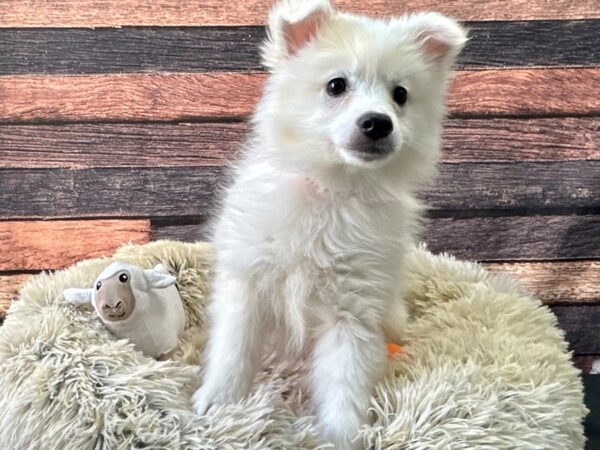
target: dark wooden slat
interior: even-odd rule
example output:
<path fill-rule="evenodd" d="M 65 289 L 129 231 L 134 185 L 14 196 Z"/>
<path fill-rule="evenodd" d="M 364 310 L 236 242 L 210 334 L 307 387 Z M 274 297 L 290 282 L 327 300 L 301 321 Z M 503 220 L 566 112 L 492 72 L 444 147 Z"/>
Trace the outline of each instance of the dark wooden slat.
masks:
<path fill-rule="evenodd" d="M 444 161 L 452 162 L 474 161 L 472 162 L 530 160 L 534 161 L 583 160 L 600 159 L 600 118 L 528 119 L 510 119 L 499 118 L 495 119 L 447 120 L 444 129 Z"/>
<path fill-rule="evenodd" d="M 82 74 L 111 73 L 215 71 L 254 71 L 262 69 L 259 63 L 259 43 L 265 38 L 263 27 L 215 28 L 133 28 L 120 28 L 80 29 L 0 29 L 0 54 L 4 55 L 0 62 L 0 75 L 36 73 L 49 74 Z"/>
<path fill-rule="evenodd" d="M 0 125 L 0 168 L 53 168 L 64 167 L 75 168 L 96 167 L 209 166 L 222 165 L 231 159 L 245 136 L 248 127 L 241 123 L 209 123 L 163 124 L 82 124 L 60 125 Z M 466 120 L 460 119 L 448 120 L 445 124 L 443 162 L 492 162 L 528 160 L 537 161 L 600 160 L 600 118 L 522 119 L 500 119 L 484 120 L 474 119 Z"/>
<path fill-rule="evenodd" d="M 34 28 L 0 29 L 0 54 L 4 55 L 0 62 L 0 75 L 37 73 L 50 74 L 84 74 L 158 72 L 256 71 L 261 70 L 259 47 L 265 36 L 265 28 L 254 26 L 237 27 L 138 27 L 87 29 L 40 29 Z M 600 20 L 579 21 L 481 22 L 468 23 L 471 39 L 459 57 L 457 67 L 466 69 L 473 68 L 570 65 L 593 66 L 600 64 Z"/>
<path fill-rule="evenodd" d="M 600 258 L 600 216 L 532 216 L 530 217 L 492 217 L 463 219 L 441 218 L 429 220 L 426 235 L 426 240 L 431 251 L 436 252 L 448 252 L 460 258 L 492 261 L 497 260 L 563 259 L 586 258 Z"/>
<path fill-rule="evenodd" d="M 557 317 L 559 322 L 559 326 L 566 332 L 566 338 L 570 345 L 570 347 L 575 353 L 580 355 L 591 354 L 595 355 L 600 353 L 600 339 L 597 338 L 600 336 L 600 305 L 570 305 L 568 306 L 552 306 L 551 309 Z"/>
<path fill-rule="evenodd" d="M 521 209 L 526 210 L 561 208 L 567 209 L 578 208 L 600 208 L 600 161 L 567 161 L 565 162 L 501 163 L 479 163 L 447 164 L 442 166 L 437 186 L 427 191 L 424 196 L 432 208 L 437 210 L 454 209 L 458 210 L 481 209 Z"/>
<path fill-rule="evenodd" d="M 92 27 L 138 25 L 222 25 L 263 24 L 269 7 L 273 4 L 273 0 L 246 0 L 242 2 L 224 2 L 220 0 L 179 0 L 175 3 L 171 0 L 88 0 L 30 0 L 26 1 L 0 0 L 0 27 Z M 600 6 L 596 0 L 510 0 L 486 0 L 484 8 L 480 0 L 457 0 L 442 2 L 438 0 L 413 0 L 405 2 L 390 0 L 374 0 L 367 2 L 356 0 L 336 0 L 332 3 L 337 7 L 350 12 L 388 16 L 414 11 L 435 10 L 458 18 L 472 20 L 512 20 L 600 18 Z"/>
<path fill-rule="evenodd" d="M 483 261 L 511 261 L 511 263 L 488 263 L 493 269 L 513 271 L 513 262 L 522 261 L 600 258 L 600 216 L 533 216 L 529 217 L 487 217 L 463 219 L 441 218 L 429 219 L 425 228 L 424 239 L 433 253 L 446 252 L 463 259 Z M 152 228 L 152 240 L 169 239 L 190 242 L 209 239 L 210 233 L 206 222 L 187 224 L 169 224 L 165 225 L 154 222 Z M 589 281 L 596 280 L 591 275 L 584 272 L 589 269 L 596 275 L 600 284 L 600 263 L 589 264 L 584 262 L 576 267 L 574 261 L 564 262 L 571 271 L 570 275 L 572 282 L 581 283 L 583 278 L 590 277 Z M 594 294 L 584 294 L 587 299 L 600 298 L 600 286 Z M 574 298 L 579 296 L 575 293 L 569 291 L 569 295 L 561 294 L 561 298 Z M 531 268 L 540 273 L 541 268 L 532 262 Z M 568 285 L 568 280 L 561 280 L 563 286 Z"/>
<path fill-rule="evenodd" d="M 4 271 L 27 270 L 37 270 L 63 268 L 82 259 L 110 255 L 120 246 L 129 242 L 140 244 L 148 242 L 150 238 L 150 222 L 146 220 L 106 220 L 84 221 L 4 221 L 0 222 L 0 270 Z"/>
<path fill-rule="evenodd" d="M 222 170 L 217 167 L 178 167 L 180 168 L 92 169 L 71 170 L 67 169 L 0 169 L 0 218 L 65 217 L 98 217 L 173 216 L 205 216 L 212 203 L 216 186 L 222 179 Z M 595 209 L 600 207 L 600 161 L 569 161 L 540 163 L 471 163 L 443 165 L 438 186 L 426 191 L 423 195 L 434 210 L 505 209 L 551 209 L 571 210 L 579 208 Z"/>
<path fill-rule="evenodd" d="M 0 76 L 0 122 L 78 121 L 181 121 L 210 117 L 244 117 L 254 109 L 265 75 L 261 73 L 250 74 L 230 73 L 199 73 L 195 74 L 142 74 L 68 76 Z M 600 115 L 600 68 L 581 68 L 577 69 L 524 69 L 457 72 L 448 101 L 449 111 L 457 116 L 505 115 L 531 116 L 552 114 L 571 115 Z"/>
<path fill-rule="evenodd" d="M 212 203 L 215 190 L 219 182 L 222 172 L 220 168 L 205 167 L 201 168 L 172 168 L 150 169 L 145 168 L 125 169 L 84 169 L 80 170 L 58 169 L 36 169 L 28 170 L 8 169 L 0 171 L 0 203 L 4 206 L 0 212 L 0 218 L 21 218 L 120 217 L 185 215 L 196 215 L 205 214 Z"/>
<path fill-rule="evenodd" d="M 112 167 L 201 166 L 221 166 L 231 159 L 244 138 L 247 128 L 243 123 L 152 124 L 85 124 L 63 125 L 10 125 L 0 126 L 0 167 L 9 168 L 36 167 L 40 168 L 61 167 L 77 168 L 92 167 Z"/>

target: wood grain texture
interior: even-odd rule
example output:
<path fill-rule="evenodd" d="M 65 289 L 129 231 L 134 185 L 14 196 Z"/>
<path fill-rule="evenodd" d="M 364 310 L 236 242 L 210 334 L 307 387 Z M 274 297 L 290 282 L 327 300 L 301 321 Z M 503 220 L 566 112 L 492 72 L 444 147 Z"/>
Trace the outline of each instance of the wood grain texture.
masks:
<path fill-rule="evenodd" d="M 66 169 L 0 169 L 0 219 L 84 217 L 206 216 L 213 204 L 215 192 L 225 179 L 223 169 L 218 167 L 169 167 L 165 168 L 103 168 L 74 170 Z M 446 164 L 442 166 L 438 184 L 421 194 L 434 211 L 466 210 L 546 210 L 577 211 L 582 209 L 600 212 L 600 161 L 568 161 L 564 162 L 524 163 L 480 163 Z"/>
<path fill-rule="evenodd" d="M 244 139 L 248 128 L 242 123 L 214 123 L 159 124 L 82 124 L 60 125 L 0 125 L 0 168 L 59 168 L 185 166 L 220 166 L 231 160 Z M 574 118 L 517 120 L 500 118 L 487 120 L 473 119 L 467 120 L 459 119 L 449 120 L 445 123 L 443 162 L 503 162 L 528 160 L 535 161 L 600 160 L 600 118 Z"/>
<path fill-rule="evenodd" d="M 589 258 L 600 258 L 600 216 L 532 216 L 530 217 L 485 217 L 461 219 L 447 218 L 432 218 L 427 220 L 423 237 L 430 250 L 435 253 L 447 252 L 461 259 L 484 261 L 504 261 L 492 263 L 490 267 L 500 267 L 509 259 L 508 271 L 516 261 L 543 260 L 567 260 Z M 170 220 L 166 224 L 159 221 L 152 221 L 152 240 L 165 239 L 193 242 L 210 238 L 207 221 L 197 220 L 192 223 L 174 223 Z M 594 292 L 600 301 L 600 278 L 598 286 L 594 287 L 592 283 L 588 284 L 588 292 Z M 566 262 L 567 266 L 572 263 L 575 270 L 581 271 L 587 263 L 583 262 L 581 266 L 573 262 Z M 595 274 L 600 272 L 600 267 L 592 262 L 590 270 Z M 541 271 L 545 266 L 542 262 L 541 266 L 532 265 L 531 269 Z M 575 292 L 564 298 L 577 298 Z M 590 295 L 585 294 L 586 301 L 592 299 Z"/>
<path fill-rule="evenodd" d="M 529 160 L 533 161 L 600 160 L 600 118 L 525 119 L 497 119 L 446 120 L 443 139 L 444 146 L 443 159 L 447 162 L 480 162 Z"/>
<path fill-rule="evenodd" d="M 600 69 L 579 68 L 575 69 L 507 70 L 493 70 L 462 72 L 458 73 L 450 90 L 449 105 L 451 112 L 462 115 L 525 115 L 548 114 L 574 115 L 585 114 L 600 114 L 600 104 L 597 100 L 600 96 Z"/>
<path fill-rule="evenodd" d="M 491 261 L 496 260 L 566 259 L 581 258 L 600 258 L 600 216 L 572 216 L 488 217 L 464 219 L 440 218 L 430 220 L 427 226 L 425 236 L 430 250 L 434 252 L 447 252 L 459 258 Z"/>
<path fill-rule="evenodd" d="M 76 168 L 107 167 L 208 166 L 222 166 L 232 159 L 236 150 L 245 137 L 247 126 L 241 123 L 134 124 L 84 124 L 62 125 L 8 125 L 0 126 L 0 167 L 9 168 L 57 168 L 61 167 Z"/>
<path fill-rule="evenodd" d="M 484 267 L 493 272 L 502 273 L 520 280 L 524 286 L 545 304 L 574 303 L 600 303 L 600 260 L 586 260 L 582 261 L 523 262 L 483 263 Z"/>
<path fill-rule="evenodd" d="M 261 71 L 260 46 L 266 35 L 264 27 L 245 26 L 236 27 L 137 27 L 89 29 L 73 28 L 27 29 L 0 29 L 0 75 L 37 73 L 50 74 L 88 74 L 111 73 L 241 71 Z M 459 56 L 456 66 L 464 69 L 501 68 L 527 66 L 600 66 L 600 20 L 573 21 L 468 22 L 470 40 Z"/>
<path fill-rule="evenodd" d="M 104 121 L 150 120 L 155 121 L 184 121 L 188 119 L 213 117 L 238 117 L 248 115 L 256 103 L 265 75 L 261 74 L 217 73 L 196 74 L 95 75 L 87 76 L 0 76 L 0 121 Z"/>
<path fill-rule="evenodd" d="M 150 237 L 150 222 L 146 220 L 123 221 L 119 220 L 99 220 L 95 221 L 0 221 L 0 270 L 5 271 L 53 269 L 66 267 L 82 259 L 108 255 L 112 254 L 118 247 L 128 242 L 140 244 L 148 242 Z"/>
<path fill-rule="evenodd" d="M 597 336 L 600 336 L 600 305 L 559 305 L 550 307 L 557 317 L 559 325 L 566 333 L 566 339 L 569 343 L 569 348 L 579 355 L 595 355 L 600 354 L 600 341 Z"/>
<path fill-rule="evenodd" d="M 1 324 L 11 303 L 15 300 L 21 287 L 32 275 L 30 274 L 13 274 L 11 275 L 0 275 L 0 324 Z"/>
<path fill-rule="evenodd" d="M 265 77 L 263 73 L 223 73 L 93 75 L 83 76 L 58 76 L 30 75 L 0 76 L 0 122 L 84 121 L 182 121 L 212 117 L 246 117 L 254 108 Z M 544 69 L 485 70 L 457 72 L 448 103 L 450 112 L 457 116 L 489 116 L 493 115 L 530 116 L 556 114 L 565 115 L 600 114 L 600 68 L 560 69 Z"/>
<path fill-rule="evenodd" d="M 151 2 L 143 0 L 30 0 L 0 0 L 0 27 L 95 27 L 137 25 L 243 25 L 264 23 L 268 9 L 273 4 L 272 0 L 246 0 L 242 2 L 224 2 L 220 0 L 155 0 Z M 413 0 L 406 2 L 390 0 L 375 0 L 368 2 L 356 0 L 334 0 L 333 4 L 338 8 L 357 13 L 389 16 L 424 10 L 435 10 L 465 20 L 510 20 L 600 18 L 600 6 L 596 0 L 510 0 L 487 0 L 484 5 L 478 0 L 458 0 L 442 2 L 438 0 Z"/>

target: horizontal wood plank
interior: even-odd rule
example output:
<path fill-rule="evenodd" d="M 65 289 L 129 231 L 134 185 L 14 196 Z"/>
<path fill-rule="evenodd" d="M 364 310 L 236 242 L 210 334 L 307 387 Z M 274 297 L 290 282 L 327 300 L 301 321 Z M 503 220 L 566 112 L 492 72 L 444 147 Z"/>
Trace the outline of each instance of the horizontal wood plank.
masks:
<path fill-rule="evenodd" d="M 248 127 L 242 123 L 149 124 L 81 124 L 59 125 L 0 125 L 0 168 L 57 168 L 189 166 L 220 166 L 231 160 L 244 139 Z M 444 143 L 443 162 L 502 162 L 526 160 L 535 161 L 600 160 L 600 118 L 516 119 L 455 119 L 447 121 L 444 128 Z"/>
<path fill-rule="evenodd" d="M 246 26 L 238 27 L 136 27 L 91 29 L 69 28 L 34 29 L 30 28 L 0 29 L 0 75 L 40 73 L 45 74 L 80 74 L 164 72 L 258 71 L 262 69 L 260 58 L 260 46 L 266 35 L 263 27 Z M 600 20 L 572 21 L 472 22 L 468 24 L 471 38 L 457 60 L 457 67 L 464 69 L 501 68 L 527 66 L 600 66 Z"/>
<path fill-rule="evenodd" d="M 15 300 L 21 287 L 32 275 L 30 274 L 18 274 L 4 275 L 0 274 L 0 324 L 1 324 L 11 303 Z"/>
<path fill-rule="evenodd" d="M 531 216 L 529 217 L 486 217 L 459 219 L 449 218 L 432 218 L 427 221 L 423 237 L 430 251 L 437 253 L 446 252 L 462 259 L 482 261 L 512 261 L 505 266 L 510 271 L 515 261 L 592 259 L 600 257 L 600 216 Z M 165 239 L 193 242 L 210 239 L 210 233 L 207 222 L 199 221 L 180 224 L 170 222 L 165 224 L 155 220 L 152 227 L 152 240 Z M 569 260 L 564 267 L 572 267 L 575 275 L 587 267 L 596 277 L 600 277 L 600 266 L 596 264 L 583 262 L 579 265 Z M 600 298 L 600 278 L 598 278 L 598 287 L 588 283 L 588 292 L 596 292 L 592 295 L 583 293 L 581 299 L 591 300 L 596 296 Z M 546 265 L 537 266 L 537 262 L 525 268 L 540 272 Z M 565 298 L 579 298 L 576 292 L 571 292 L 569 296 L 560 294 Z M 491 267 L 504 267 L 504 262 L 489 263 Z"/>
<path fill-rule="evenodd" d="M 450 90 L 449 107 L 451 112 L 458 115 L 526 115 L 549 114 L 574 115 L 600 113 L 600 103 L 595 99 L 600 98 L 600 68 L 581 68 L 579 69 L 501 70 L 467 71 L 458 73 Z"/>
<path fill-rule="evenodd" d="M 570 345 L 570 349 L 579 355 L 595 355 L 600 354 L 600 341 L 597 336 L 600 336 L 600 305 L 559 305 L 550 307 L 558 319 L 559 325 L 566 333 L 566 339 Z"/>
<path fill-rule="evenodd" d="M 526 288 L 546 304 L 571 303 L 600 303 L 600 260 L 586 260 L 582 261 L 523 262 L 483 263 L 484 267 L 491 271 L 508 275 L 521 281 Z"/>
<path fill-rule="evenodd" d="M 24 76 L 0 76 L 0 122 L 73 121 L 127 121 L 131 120 L 174 121 L 211 117 L 237 117 L 249 115 L 257 100 L 265 77 L 262 73 L 247 74 L 235 73 L 200 73 L 196 74 L 170 74 L 63 76 L 28 75 Z"/>
<path fill-rule="evenodd" d="M 246 0 L 242 2 L 224 2 L 220 0 L 155 0 L 151 2 L 143 0 L 30 0 L 0 0 L 0 27 L 97 27 L 139 25 L 241 25 L 264 23 L 269 7 L 273 4 L 273 0 Z M 424 10 L 435 10 L 464 20 L 508 20 L 600 18 L 600 6 L 596 0 L 556 0 L 549 2 L 545 0 L 487 0 L 484 5 L 478 0 L 457 0 L 442 2 L 438 0 L 414 0 L 403 2 L 388 0 L 375 0 L 368 2 L 353 0 L 334 0 L 332 4 L 341 9 L 356 13 L 389 16 Z"/>
<path fill-rule="evenodd" d="M 182 121 L 212 117 L 245 117 L 254 109 L 265 77 L 263 73 L 222 73 L 141 74 L 125 74 L 73 76 L 18 75 L 12 76 L 0 76 L 0 122 L 86 121 Z M 456 116 L 509 115 L 531 116 L 556 114 L 565 115 L 600 115 L 600 68 L 560 69 L 545 69 L 484 70 L 457 72 L 448 101 L 450 112 Z"/>
<path fill-rule="evenodd" d="M 37 270 L 63 268 L 82 259 L 108 255 L 112 254 L 116 249 L 125 243 L 129 242 L 141 244 L 149 241 L 150 233 L 150 222 L 146 220 L 130 220 L 64 221 L 0 221 L 0 271 L 25 270 Z"/>
<path fill-rule="evenodd" d="M 31 169 L 0 169 L 0 219 L 96 217 L 129 217 L 208 216 L 213 205 L 215 192 L 225 180 L 223 169 L 218 167 L 169 167 L 161 168 Z M 446 164 L 442 166 L 438 184 L 421 194 L 434 211 L 487 210 L 527 210 L 596 211 L 600 208 L 600 161 L 569 161 L 565 162 L 521 163 L 478 163 Z"/>
<path fill-rule="evenodd" d="M 526 217 L 490 217 L 459 219 L 449 218 L 430 219 L 425 236 L 430 250 L 434 252 L 447 252 L 461 258 L 483 261 L 502 260 L 510 260 L 600 258 L 600 216 L 530 216 Z"/>

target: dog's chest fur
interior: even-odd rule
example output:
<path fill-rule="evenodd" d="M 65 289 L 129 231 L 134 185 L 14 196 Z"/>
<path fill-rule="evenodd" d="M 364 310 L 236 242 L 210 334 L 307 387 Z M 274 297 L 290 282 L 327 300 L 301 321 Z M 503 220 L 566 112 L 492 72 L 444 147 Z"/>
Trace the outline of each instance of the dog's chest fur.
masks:
<path fill-rule="evenodd" d="M 306 330 L 317 327 L 324 317 L 333 316 L 341 310 L 359 309 L 367 306 L 376 311 L 383 310 L 394 295 L 392 287 L 396 285 L 402 258 L 410 242 L 411 212 L 400 200 L 381 202 L 369 202 L 352 192 L 332 193 L 321 189 L 316 183 L 301 176 L 278 172 L 269 167 L 249 167 L 230 189 L 215 239 L 220 259 L 226 269 L 253 276 L 251 284 L 257 295 L 256 301 L 265 301 L 284 328 L 288 328 L 295 340 L 303 341 Z"/>

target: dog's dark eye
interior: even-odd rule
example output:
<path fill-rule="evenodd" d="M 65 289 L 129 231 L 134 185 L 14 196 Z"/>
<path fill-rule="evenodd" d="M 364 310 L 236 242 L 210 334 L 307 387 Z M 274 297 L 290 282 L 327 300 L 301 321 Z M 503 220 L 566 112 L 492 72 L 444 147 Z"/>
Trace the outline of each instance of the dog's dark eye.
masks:
<path fill-rule="evenodd" d="M 125 283 L 128 281 L 128 275 L 126 273 L 122 273 L 121 275 L 120 273 L 119 280 L 120 282 Z"/>
<path fill-rule="evenodd" d="M 331 80 L 330 80 L 327 85 L 327 93 L 332 96 L 338 96 L 345 92 L 346 88 L 346 81 L 342 78 L 335 78 Z"/>
<path fill-rule="evenodd" d="M 96 290 L 99 290 L 101 288 L 102 284 L 99 280 L 96 285 Z"/>
<path fill-rule="evenodd" d="M 400 86 L 399 86 L 394 89 L 393 94 L 393 98 L 396 103 L 400 106 L 404 106 L 406 104 L 408 95 L 407 91 L 404 87 Z"/>

